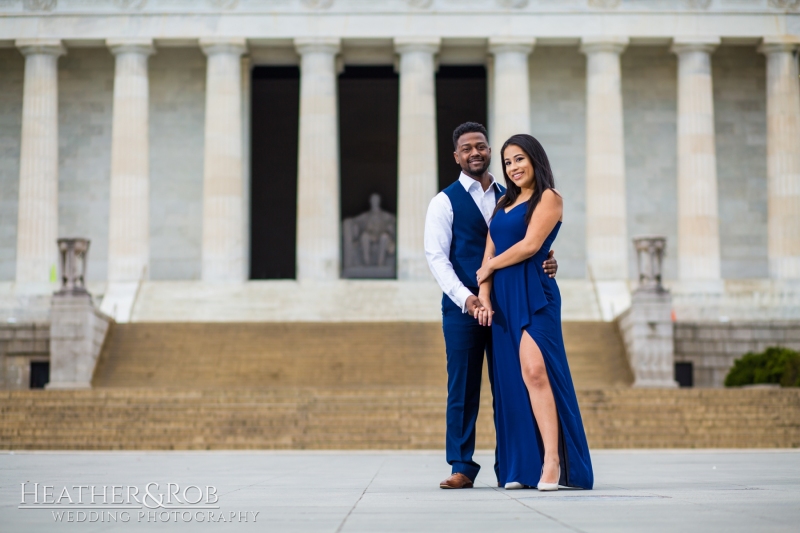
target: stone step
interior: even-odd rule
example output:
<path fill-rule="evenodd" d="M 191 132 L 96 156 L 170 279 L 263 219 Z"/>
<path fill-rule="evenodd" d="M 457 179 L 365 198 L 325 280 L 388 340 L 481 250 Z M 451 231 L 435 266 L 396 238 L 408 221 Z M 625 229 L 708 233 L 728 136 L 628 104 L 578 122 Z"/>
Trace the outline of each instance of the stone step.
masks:
<path fill-rule="evenodd" d="M 7 391 L 0 393 L 0 449 L 439 449 L 443 447 L 446 392 L 442 387 L 382 387 L 298 387 L 194 389 L 121 388 L 78 391 Z M 579 403 L 591 448 L 800 447 L 800 390 L 777 389 L 693 390 L 608 389 L 579 392 Z M 478 427 L 478 448 L 491 449 L 494 445 L 490 394 L 484 391 Z"/>
<path fill-rule="evenodd" d="M 108 338 L 95 373 L 94 387 L 167 387 L 179 384 L 189 387 L 338 386 L 385 385 L 437 386 L 446 384 L 446 363 L 444 345 L 440 323 L 387 323 L 135 323 L 115 325 Z M 627 386 L 633 381 L 616 324 L 599 322 L 565 322 L 563 328 L 568 358 L 577 389 Z"/>
<path fill-rule="evenodd" d="M 137 323 L 116 325 L 110 333 L 96 371 L 92 391 L 0 391 L 0 449 L 441 449 L 444 443 L 446 380 L 444 346 L 439 323 L 209 323 Z M 616 324 L 596 322 L 564 322 L 565 342 L 590 444 L 594 448 L 659 447 L 769 447 L 800 446 L 800 396 L 796 390 L 646 390 L 629 388 L 632 379 Z M 491 396 L 484 371 L 481 411 L 478 422 L 478 447 L 494 448 Z"/>

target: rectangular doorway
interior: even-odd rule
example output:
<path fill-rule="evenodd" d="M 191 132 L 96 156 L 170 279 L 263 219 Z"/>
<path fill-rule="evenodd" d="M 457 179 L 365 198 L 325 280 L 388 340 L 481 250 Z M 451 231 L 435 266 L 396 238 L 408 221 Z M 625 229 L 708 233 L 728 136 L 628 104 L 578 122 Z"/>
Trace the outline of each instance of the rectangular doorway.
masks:
<path fill-rule="evenodd" d="M 487 77 L 486 68 L 482 65 L 474 66 L 441 66 L 436 76 L 437 147 L 438 161 L 438 178 L 439 190 L 444 189 L 457 179 L 461 170 L 454 160 L 452 134 L 457 126 L 468 121 L 482 123 L 488 130 L 487 89 Z"/>
<path fill-rule="evenodd" d="M 675 370 L 675 378 L 680 388 L 689 388 L 693 387 L 693 362 L 675 362 L 674 366 Z"/>
<path fill-rule="evenodd" d="M 251 236 L 250 279 L 294 279 L 296 275 L 296 231 L 300 72 L 298 67 L 256 67 L 252 70 L 251 105 Z"/>
<path fill-rule="evenodd" d="M 29 389 L 44 389 L 49 382 L 50 363 L 46 361 L 34 361 L 30 363 L 30 370 Z"/>
<path fill-rule="evenodd" d="M 396 224 L 387 222 L 384 226 L 395 226 L 390 229 L 382 226 L 380 220 L 392 219 L 386 213 L 372 220 L 378 224 L 359 222 L 371 208 L 370 198 L 374 195 L 379 196 L 381 210 L 396 217 L 398 178 L 399 77 L 392 66 L 348 66 L 338 78 L 340 162 L 340 203 L 343 239 L 342 246 L 342 278 L 396 278 L 396 262 L 393 243 L 380 242 L 381 238 L 391 241 L 396 233 Z M 347 229 L 363 224 L 376 234 L 368 243 L 359 243 L 354 236 L 358 232 Z"/>
<path fill-rule="evenodd" d="M 369 209 L 369 196 L 375 192 L 381 196 L 381 208 L 396 215 L 397 204 L 399 78 L 392 66 L 348 66 L 339 77 L 339 125 L 341 193 L 341 219 L 355 216 Z"/>

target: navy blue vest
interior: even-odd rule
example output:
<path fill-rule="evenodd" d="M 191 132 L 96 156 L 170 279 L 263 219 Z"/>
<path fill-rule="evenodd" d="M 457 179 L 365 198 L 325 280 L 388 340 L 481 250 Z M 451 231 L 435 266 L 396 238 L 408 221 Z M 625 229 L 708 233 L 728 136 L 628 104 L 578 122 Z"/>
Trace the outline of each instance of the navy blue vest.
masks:
<path fill-rule="evenodd" d="M 449 197 L 453 211 L 453 219 L 452 238 L 449 256 L 450 261 L 459 280 L 477 295 L 478 285 L 476 278 L 476 272 L 481 266 L 486 244 L 488 227 L 480 210 L 473 199 L 460 182 L 456 181 L 442 191 Z M 495 198 L 497 202 L 506 190 L 499 185 L 495 189 Z"/>

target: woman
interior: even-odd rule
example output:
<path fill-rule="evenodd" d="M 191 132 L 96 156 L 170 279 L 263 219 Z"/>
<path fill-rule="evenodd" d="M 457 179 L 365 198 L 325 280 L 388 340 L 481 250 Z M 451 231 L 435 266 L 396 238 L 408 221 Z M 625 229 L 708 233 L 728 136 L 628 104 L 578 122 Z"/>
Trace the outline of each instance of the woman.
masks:
<path fill-rule="evenodd" d="M 536 486 L 540 490 L 558 490 L 558 486 L 591 489 L 593 484 L 591 460 L 564 347 L 560 318 L 561 298 L 556 281 L 545 274 L 541 266 L 561 226 L 563 203 L 560 194 L 556 191 L 548 158 L 540 143 L 530 135 L 514 135 L 502 146 L 501 157 L 507 192 L 500 200 L 491 221 L 483 263 L 477 274 L 480 285 L 479 297 L 483 306 L 477 317 L 481 323 L 492 327 L 494 356 L 495 402 L 500 483 L 510 489 Z"/>

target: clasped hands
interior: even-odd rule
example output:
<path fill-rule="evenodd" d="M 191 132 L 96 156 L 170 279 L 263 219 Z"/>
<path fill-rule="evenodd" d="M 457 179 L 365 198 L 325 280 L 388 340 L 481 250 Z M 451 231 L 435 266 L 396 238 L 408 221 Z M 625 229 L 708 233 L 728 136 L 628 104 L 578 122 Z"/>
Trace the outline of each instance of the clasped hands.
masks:
<path fill-rule="evenodd" d="M 481 267 L 476 273 L 477 282 L 481 288 L 479 296 L 470 295 L 467 300 L 466 304 L 467 312 L 477 320 L 483 326 L 491 326 L 493 313 L 491 299 L 487 290 L 483 285 L 490 280 L 495 271 L 491 264 L 492 256 Z M 550 278 L 554 278 L 556 274 L 558 266 L 557 262 L 554 257 L 554 251 L 551 250 L 542 265 L 544 271 Z"/>
<path fill-rule="evenodd" d="M 466 304 L 467 312 L 477 320 L 481 326 L 491 326 L 491 319 L 494 312 L 492 309 L 491 301 L 489 297 L 482 294 L 480 297 L 472 295 L 468 298 Z"/>

